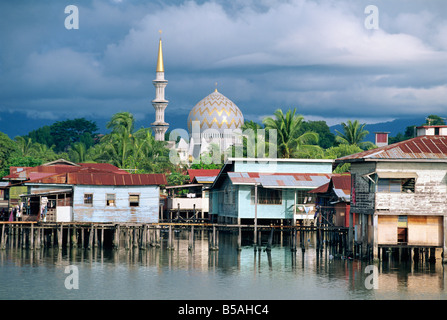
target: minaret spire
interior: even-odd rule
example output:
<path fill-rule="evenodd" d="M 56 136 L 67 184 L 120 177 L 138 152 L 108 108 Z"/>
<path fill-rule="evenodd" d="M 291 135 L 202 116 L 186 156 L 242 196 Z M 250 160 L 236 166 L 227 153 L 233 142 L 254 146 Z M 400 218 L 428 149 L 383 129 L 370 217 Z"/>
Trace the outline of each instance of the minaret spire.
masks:
<path fill-rule="evenodd" d="M 169 124 L 165 122 L 164 117 L 164 112 L 169 102 L 165 98 L 165 88 L 168 81 L 164 77 L 164 69 L 162 47 L 162 41 L 160 36 L 157 61 L 156 74 L 156 79 L 152 81 L 156 91 L 155 99 L 151 101 L 155 111 L 155 122 L 152 123 L 155 133 L 155 140 L 160 141 L 165 141 L 165 134 L 168 128 Z M 159 32 L 161 33 L 161 29 Z"/>
<path fill-rule="evenodd" d="M 163 72 L 164 74 L 163 54 L 162 51 L 162 44 L 161 35 L 160 38 L 159 43 L 158 54 L 157 65 L 156 72 Z M 161 34 L 161 30 L 159 30 L 160 36 Z"/>

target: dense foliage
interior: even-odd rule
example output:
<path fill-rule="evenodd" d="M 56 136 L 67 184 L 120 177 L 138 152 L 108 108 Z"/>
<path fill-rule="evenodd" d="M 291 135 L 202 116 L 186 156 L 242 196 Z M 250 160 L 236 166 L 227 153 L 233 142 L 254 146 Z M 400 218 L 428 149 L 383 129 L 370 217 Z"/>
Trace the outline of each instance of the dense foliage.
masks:
<path fill-rule="evenodd" d="M 134 129 L 135 120 L 130 112 L 121 112 L 112 116 L 107 126 L 111 133 L 100 135 L 96 123 L 82 118 L 62 121 L 31 131 L 27 136 L 16 136 L 13 141 L 5 134 L 0 132 L 0 176 L 8 175 L 10 166 L 36 166 L 40 164 L 62 158 L 78 163 L 87 162 L 97 162 L 110 163 L 133 173 L 168 173 L 168 184 L 179 184 L 187 182 L 186 165 L 176 165 L 169 161 L 169 150 L 166 142 L 156 141 L 150 128 Z M 243 133 L 251 130 L 254 134 L 251 138 L 246 134 L 242 134 L 242 156 L 247 157 L 311 158 L 327 158 L 334 159 L 375 147 L 372 143 L 363 140 L 368 133 L 364 124 L 350 120 L 342 124 L 343 132 L 331 133 L 325 121 L 304 121 L 304 117 L 296 113 L 296 108 L 285 113 L 279 108 L 271 117 L 266 117 L 261 124 L 251 121 L 246 121 L 243 127 Z M 217 151 L 218 147 L 211 145 L 210 150 L 202 156 L 200 162 L 192 164 L 190 168 L 221 169 L 225 157 Z M 405 132 L 389 139 L 390 143 L 399 141 L 413 137 L 414 126 L 408 126 Z M 268 152 L 271 142 L 269 133 L 272 129 L 276 130 L 275 149 L 278 153 L 271 156 Z M 429 115 L 426 124 L 446 124 L 443 119 L 435 115 Z M 349 170 L 349 165 L 337 167 L 336 172 L 343 172 Z M 235 156 L 235 148 L 228 151 L 230 155 Z"/>

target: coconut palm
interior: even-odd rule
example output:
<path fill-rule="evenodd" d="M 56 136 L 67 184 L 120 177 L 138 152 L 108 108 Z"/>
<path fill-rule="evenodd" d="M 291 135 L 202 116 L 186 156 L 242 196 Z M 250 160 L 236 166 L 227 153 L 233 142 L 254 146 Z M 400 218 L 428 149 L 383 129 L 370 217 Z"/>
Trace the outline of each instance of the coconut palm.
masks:
<path fill-rule="evenodd" d="M 341 144 L 355 145 L 359 147 L 364 150 L 374 147 L 373 143 L 369 141 L 363 141 L 370 132 L 364 129 L 366 123 L 360 124 L 358 120 L 351 122 L 351 120 L 348 120 L 347 123 L 341 123 L 343 131 L 343 133 L 335 129 L 337 135 L 335 140 Z"/>
<path fill-rule="evenodd" d="M 318 142 L 318 134 L 310 131 L 300 134 L 300 130 L 304 117 L 301 115 L 296 114 L 296 109 L 291 110 L 289 109 L 285 115 L 281 109 L 277 109 L 274 114 L 274 117 L 268 117 L 263 120 L 266 130 L 276 130 L 277 138 L 277 147 L 278 157 L 283 158 L 296 158 L 301 157 L 308 158 L 317 156 L 322 153 L 322 148 L 314 144 Z"/>
<path fill-rule="evenodd" d="M 77 142 L 70 146 L 68 153 L 70 158 L 73 162 L 80 163 L 84 162 L 92 159 L 89 159 L 87 149 L 84 143 L 82 142 Z"/>
<path fill-rule="evenodd" d="M 23 157 L 32 156 L 33 154 L 33 142 L 31 138 L 27 137 L 18 136 L 14 138 L 15 141 L 17 146 L 17 150 L 20 156 Z"/>
<path fill-rule="evenodd" d="M 121 168 L 126 168 L 126 160 L 130 153 L 131 142 L 134 129 L 134 118 L 132 114 L 128 112 L 120 112 L 113 115 L 111 121 L 107 123 L 106 128 L 111 129 L 111 133 L 103 138 L 103 139 L 107 146 L 107 151 L 109 155 L 113 157 L 115 163 Z"/>

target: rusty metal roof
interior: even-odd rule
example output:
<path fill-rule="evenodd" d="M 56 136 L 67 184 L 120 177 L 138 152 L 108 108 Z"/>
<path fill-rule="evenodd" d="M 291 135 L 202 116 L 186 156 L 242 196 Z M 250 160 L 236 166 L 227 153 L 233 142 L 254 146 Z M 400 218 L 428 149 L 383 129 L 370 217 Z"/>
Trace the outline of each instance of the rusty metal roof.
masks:
<path fill-rule="evenodd" d="M 114 172 L 109 172 L 91 168 L 81 168 L 79 171 L 69 172 L 54 175 L 38 179 L 27 181 L 27 183 L 59 184 L 78 185 L 97 185 L 120 186 L 132 186 L 155 185 L 166 185 L 167 183 L 166 178 L 164 174 L 125 174 Z"/>
<path fill-rule="evenodd" d="M 350 174 L 340 174 L 336 175 L 333 175 L 328 183 L 324 184 L 313 190 L 308 192 L 312 193 L 326 194 L 332 191 L 337 195 L 337 197 L 341 200 L 348 202 L 350 201 L 350 196 L 351 178 Z"/>
<path fill-rule="evenodd" d="M 389 145 L 366 151 L 343 157 L 336 159 L 336 163 L 345 162 L 349 162 L 365 160 L 416 160 L 447 160 L 447 136 L 421 136 Z"/>
<path fill-rule="evenodd" d="M 330 178 L 333 174 L 315 173 L 271 173 L 249 172 L 228 172 L 228 176 L 233 184 L 244 184 L 253 185 L 257 183 L 263 187 L 268 188 L 295 188 L 312 189 L 328 182 Z"/>
<path fill-rule="evenodd" d="M 207 183 L 212 183 L 214 180 L 218 175 L 220 171 L 220 169 L 188 169 L 187 171 L 190 178 L 190 182 L 193 182 L 195 177 L 197 177 L 196 181 L 200 184 L 199 180 L 204 180 L 206 184 Z M 215 178 L 210 182 L 208 181 L 213 177 Z M 201 177 L 207 177 L 205 178 L 199 178 Z"/>
<path fill-rule="evenodd" d="M 34 167 L 10 167 L 10 174 L 2 178 L 8 180 L 33 180 L 42 178 L 58 174 L 78 171 L 84 168 L 89 168 L 96 169 L 108 172 L 112 172 L 122 174 L 129 174 L 128 172 L 124 171 L 113 165 L 106 163 L 85 163 L 75 164 L 71 165 L 63 163 L 57 163 L 53 164 L 49 163 L 50 164 L 46 164 Z"/>

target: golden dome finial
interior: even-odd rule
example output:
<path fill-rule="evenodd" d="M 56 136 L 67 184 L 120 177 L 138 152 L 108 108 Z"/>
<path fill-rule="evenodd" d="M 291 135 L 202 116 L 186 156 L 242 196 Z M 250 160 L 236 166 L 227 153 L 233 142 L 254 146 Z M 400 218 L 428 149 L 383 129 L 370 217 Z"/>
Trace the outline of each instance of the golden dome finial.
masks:
<path fill-rule="evenodd" d="M 159 46 L 158 54 L 157 65 L 156 72 L 164 72 L 163 56 L 162 49 L 162 43 L 161 36 L 162 30 L 159 30 L 160 35 Z"/>
<path fill-rule="evenodd" d="M 218 83 L 216 81 L 215 84 L 215 91 L 213 92 L 218 92 L 217 87 Z"/>

